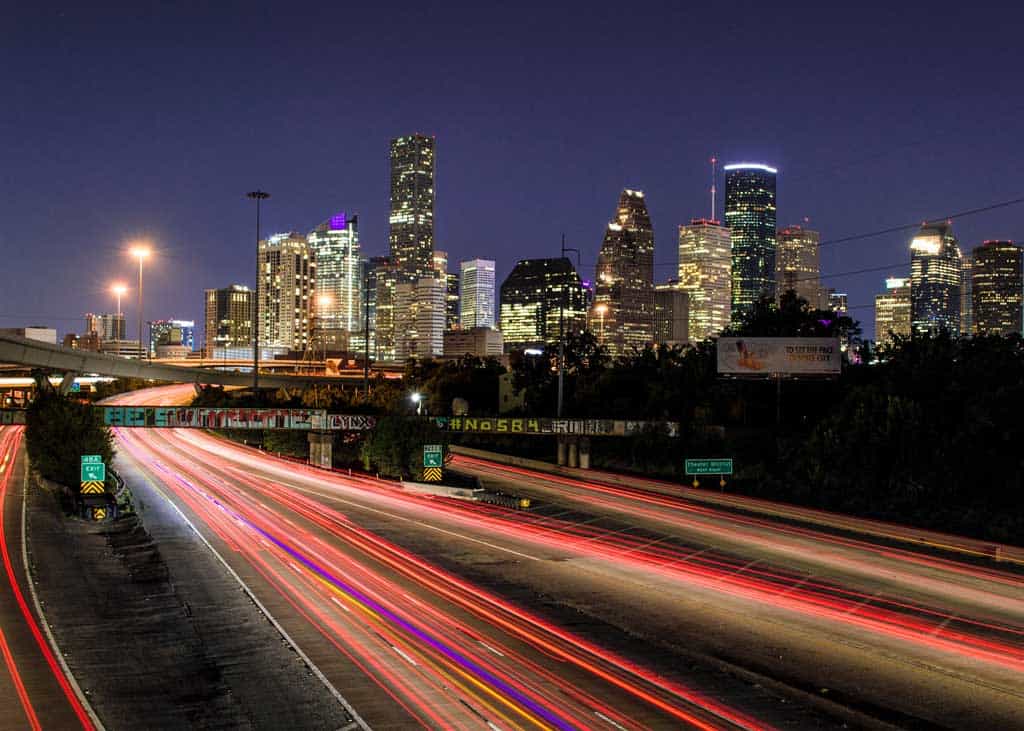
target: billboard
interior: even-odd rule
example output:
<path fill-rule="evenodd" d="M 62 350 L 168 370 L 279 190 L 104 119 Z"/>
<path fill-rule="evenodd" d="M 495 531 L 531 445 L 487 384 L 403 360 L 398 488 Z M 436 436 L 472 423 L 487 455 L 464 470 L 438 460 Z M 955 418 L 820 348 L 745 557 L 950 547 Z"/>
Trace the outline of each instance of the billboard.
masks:
<path fill-rule="evenodd" d="M 461 417 L 436 417 L 435 422 L 443 430 L 453 432 L 534 435 L 607 436 L 628 436 L 653 431 L 672 437 L 679 436 L 679 423 L 667 421 L 636 421 L 601 419 L 576 419 L 477 417 L 463 416 Z"/>
<path fill-rule="evenodd" d="M 717 352 L 718 373 L 722 375 L 743 376 L 809 375 L 822 376 L 835 376 L 841 373 L 841 353 L 838 338 L 800 337 L 754 337 L 748 338 L 722 337 L 718 339 Z"/>

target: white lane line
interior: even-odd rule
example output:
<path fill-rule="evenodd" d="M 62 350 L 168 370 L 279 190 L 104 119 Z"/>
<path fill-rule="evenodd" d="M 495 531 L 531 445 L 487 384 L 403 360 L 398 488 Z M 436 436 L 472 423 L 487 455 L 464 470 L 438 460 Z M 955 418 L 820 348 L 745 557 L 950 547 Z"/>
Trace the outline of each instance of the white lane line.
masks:
<path fill-rule="evenodd" d="M 486 643 L 481 640 L 478 640 L 479 644 L 480 644 L 489 651 L 498 656 L 503 657 L 505 655 L 493 647 Z"/>
<path fill-rule="evenodd" d="M 341 601 L 337 597 L 332 595 L 331 600 L 343 610 L 348 613 L 351 613 L 351 610 Z"/>
<path fill-rule="evenodd" d="M 413 666 L 418 666 L 418 663 L 411 657 L 402 650 L 396 646 L 391 645 L 392 649 L 399 655 Z"/>
<path fill-rule="evenodd" d="M 622 731 L 626 731 L 624 727 L 615 721 L 599 711 L 595 711 L 595 715 L 606 722 L 618 729 L 621 729 Z"/>

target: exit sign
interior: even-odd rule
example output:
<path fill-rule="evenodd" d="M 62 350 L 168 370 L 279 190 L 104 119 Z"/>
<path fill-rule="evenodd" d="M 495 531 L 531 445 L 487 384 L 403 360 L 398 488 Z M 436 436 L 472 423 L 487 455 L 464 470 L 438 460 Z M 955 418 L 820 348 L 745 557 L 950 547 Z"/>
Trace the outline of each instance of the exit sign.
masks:
<path fill-rule="evenodd" d="M 730 457 L 723 459 L 687 459 L 685 462 L 685 470 L 687 475 L 696 475 L 717 474 L 724 475 L 733 473 L 733 461 Z"/>

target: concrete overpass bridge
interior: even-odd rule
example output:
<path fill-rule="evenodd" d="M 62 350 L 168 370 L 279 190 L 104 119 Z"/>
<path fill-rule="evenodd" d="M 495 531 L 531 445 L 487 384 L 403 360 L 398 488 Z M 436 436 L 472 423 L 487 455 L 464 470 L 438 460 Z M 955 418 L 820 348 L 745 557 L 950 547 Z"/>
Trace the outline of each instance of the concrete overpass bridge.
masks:
<path fill-rule="evenodd" d="M 203 385 L 248 386 L 252 384 L 251 361 L 199 361 L 199 368 L 188 361 L 153 361 L 123 358 L 116 356 L 67 348 L 3 333 L 0 337 L 0 363 L 12 364 L 55 372 L 63 375 L 61 390 L 68 391 L 76 375 L 93 374 L 118 378 L 132 378 Z M 264 388 L 304 387 L 317 383 L 336 384 L 343 381 L 363 380 L 363 369 L 341 370 L 338 375 L 264 373 L 264 363 L 269 371 L 283 366 L 277 361 L 261 361 L 260 384 Z M 285 362 L 293 368 L 302 361 Z M 250 372 L 241 372 L 236 368 L 248 367 Z M 388 377 L 400 377 L 400 374 L 389 373 Z"/>

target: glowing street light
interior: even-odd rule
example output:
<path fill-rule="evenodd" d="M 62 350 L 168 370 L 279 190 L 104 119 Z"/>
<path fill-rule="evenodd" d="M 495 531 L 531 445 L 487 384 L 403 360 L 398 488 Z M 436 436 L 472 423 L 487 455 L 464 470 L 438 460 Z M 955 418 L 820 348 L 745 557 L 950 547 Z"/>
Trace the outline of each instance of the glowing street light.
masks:
<path fill-rule="evenodd" d="M 150 256 L 151 251 L 148 247 L 141 245 L 135 245 L 130 250 L 131 256 L 137 259 L 139 264 L 137 300 L 138 318 L 138 341 L 141 353 L 143 345 L 142 332 L 143 334 L 143 261 Z M 146 351 L 148 357 L 149 350 L 147 346 Z"/>
<path fill-rule="evenodd" d="M 111 292 L 116 296 L 117 306 L 117 313 L 119 320 L 122 314 L 121 303 L 121 298 L 128 290 L 127 286 L 122 283 L 114 283 L 111 287 Z"/>
<path fill-rule="evenodd" d="M 599 344 L 604 345 L 604 318 L 609 308 L 607 304 L 603 303 L 595 304 L 594 310 L 598 313 L 600 320 Z"/>
<path fill-rule="evenodd" d="M 318 329 L 323 350 L 325 364 L 327 357 L 327 343 L 326 330 L 324 326 L 324 317 L 322 313 L 329 308 L 330 308 L 334 301 L 330 294 L 319 294 L 316 300 L 317 308 L 315 314 L 315 329 Z"/>
<path fill-rule="evenodd" d="M 416 404 L 416 411 L 417 415 L 421 414 L 422 404 L 422 394 L 418 392 L 413 392 L 410 396 L 411 401 Z"/>

